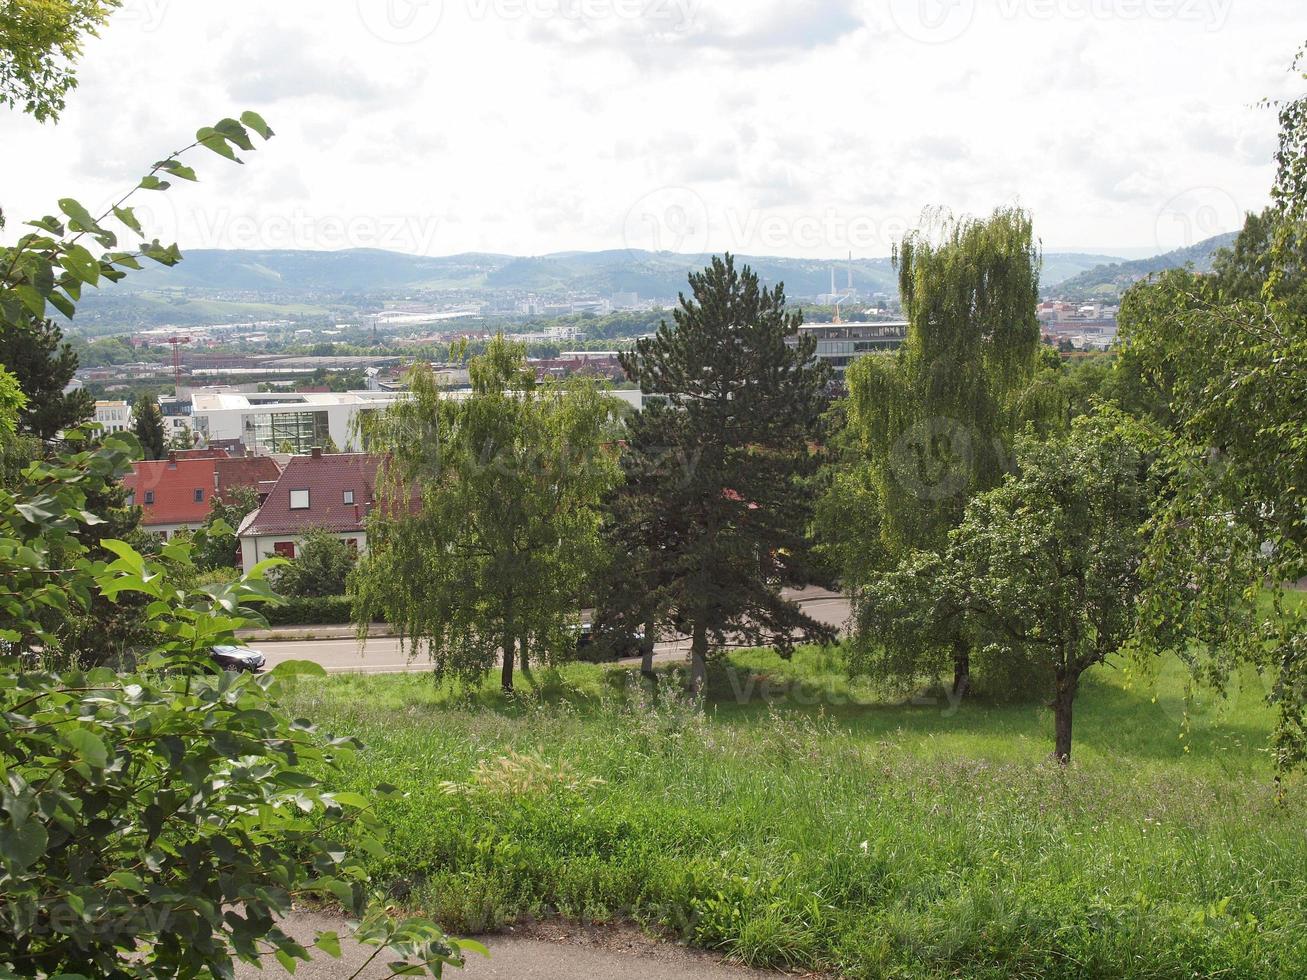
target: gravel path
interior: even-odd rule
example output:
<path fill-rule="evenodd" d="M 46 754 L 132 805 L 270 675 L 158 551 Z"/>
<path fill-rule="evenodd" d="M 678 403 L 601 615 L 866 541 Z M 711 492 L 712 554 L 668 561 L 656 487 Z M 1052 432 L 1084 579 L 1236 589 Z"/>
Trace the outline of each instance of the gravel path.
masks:
<path fill-rule="evenodd" d="M 583 929 L 547 924 L 530 927 L 528 935 L 510 933 L 482 939 L 492 955 L 487 959 L 472 953 L 464 970 L 448 970 L 444 976 L 456 980 L 644 980 L 775 980 L 780 974 L 755 971 L 722 962 L 706 954 L 650 940 L 634 929 Z M 351 976 L 373 950 L 342 940 L 342 957 L 339 961 L 323 955 L 310 964 L 301 964 L 294 975 L 299 980 L 342 980 Z M 287 931 L 307 946 L 319 930 L 337 930 L 343 937 L 348 933 L 341 920 L 319 913 L 298 912 L 287 922 Z M 242 964 L 236 967 L 236 980 L 284 980 L 291 976 L 272 960 L 261 970 Z M 384 966 L 362 973 L 361 980 L 373 980 L 390 975 Z"/>

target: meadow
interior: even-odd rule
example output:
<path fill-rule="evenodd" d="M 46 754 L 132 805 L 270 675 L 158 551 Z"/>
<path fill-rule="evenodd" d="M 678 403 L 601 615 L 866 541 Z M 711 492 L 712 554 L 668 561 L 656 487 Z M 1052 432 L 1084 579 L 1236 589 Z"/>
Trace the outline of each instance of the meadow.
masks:
<path fill-rule="evenodd" d="M 1087 680 L 1077 707 L 1074 763 L 1067 771 L 1050 762 L 1052 716 L 1039 704 L 921 697 L 903 704 L 844 678 L 839 651 L 805 648 L 787 663 L 769 651 L 739 651 L 714 669 L 706 711 L 684 702 L 668 679 L 656 691 L 626 670 L 583 665 L 537 672 L 511 700 L 489 685 L 467 697 L 420 675 L 344 676 L 297 682 L 290 707 L 334 734 L 358 736 L 366 745 L 338 777 L 342 790 L 394 784 L 406 795 L 377 804 L 389 831 L 388 856 L 374 864 L 395 905 L 430 914 L 461 934 L 493 933 L 515 920 L 558 916 L 590 922 L 625 921 L 748 964 L 855 977 L 1292 977 L 1307 973 L 1307 789 L 1296 779 L 1277 791 L 1266 748 L 1272 718 L 1255 673 L 1234 678 L 1228 699 L 1185 696 L 1184 673 L 1174 663 L 1149 676 L 1102 669 Z"/>

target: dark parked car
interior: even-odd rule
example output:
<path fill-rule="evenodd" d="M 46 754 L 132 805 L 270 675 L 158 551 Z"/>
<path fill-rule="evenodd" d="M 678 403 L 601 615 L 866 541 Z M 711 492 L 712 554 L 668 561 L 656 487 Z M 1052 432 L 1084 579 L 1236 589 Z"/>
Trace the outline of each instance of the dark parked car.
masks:
<path fill-rule="evenodd" d="M 214 646 L 211 652 L 211 658 L 215 664 L 225 670 L 240 672 L 258 673 L 265 667 L 266 659 L 262 652 L 246 647 L 227 645 Z"/>
<path fill-rule="evenodd" d="M 640 657 L 642 652 L 642 636 L 635 634 L 622 636 L 597 633 L 593 624 L 588 621 L 573 627 L 576 637 L 576 645 L 577 655 L 580 660 L 593 663 L 610 662 L 626 658 Z"/>

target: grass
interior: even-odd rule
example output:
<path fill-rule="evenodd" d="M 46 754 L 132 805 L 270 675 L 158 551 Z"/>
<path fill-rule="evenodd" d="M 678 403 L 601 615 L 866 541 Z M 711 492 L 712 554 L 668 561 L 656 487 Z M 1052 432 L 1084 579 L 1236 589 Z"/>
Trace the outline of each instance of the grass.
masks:
<path fill-rule="evenodd" d="M 1032 704 L 888 704 L 842 676 L 838 651 L 804 649 L 788 664 L 768 651 L 740 652 L 713 673 L 709 710 L 699 713 L 673 694 L 655 695 L 625 672 L 581 665 L 536 674 L 526 693 L 508 701 L 489 685 L 465 700 L 421 675 L 349 676 L 298 682 L 291 706 L 334 733 L 357 735 L 369 746 L 341 774 L 341 788 L 366 790 L 390 782 L 407 795 L 378 805 L 390 832 L 389 855 L 374 867 L 398 904 L 438 916 L 452 931 L 490 933 L 519 917 L 557 915 L 596 921 L 629 919 L 752 965 L 824 970 L 850 977 L 1292 977 L 1307 973 L 1307 812 L 1299 782 L 1277 803 L 1265 748 L 1271 718 L 1255 676 L 1237 678 L 1230 701 L 1185 701 L 1183 673 L 1174 665 L 1147 679 L 1105 670 L 1084 684 L 1076 716 L 1075 764 L 1068 772 L 1048 763 L 1052 726 L 1048 710 Z"/>

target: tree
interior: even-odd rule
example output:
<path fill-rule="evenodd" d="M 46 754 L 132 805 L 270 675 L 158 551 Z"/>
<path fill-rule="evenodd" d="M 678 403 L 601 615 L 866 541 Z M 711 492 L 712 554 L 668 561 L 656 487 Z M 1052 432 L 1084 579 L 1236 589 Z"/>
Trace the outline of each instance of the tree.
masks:
<path fill-rule="evenodd" d="M 900 290 L 908 325 L 906 341 L 896 356 L 861 358 L 848 369 L 849 423 L 861 457 L 851 473 L 833 482 L 831 494 L 853 494 L 862 506 L 875 508 L 875 515 L 846 524 L 847 503 L 832 500 L 822 509 L 831 519 L 820 528 L 825 540 L 836 541 L 861 528 L 869 538 L 837 549 L 863 557 L 842 569 L 856 607 L 866 600 L 867 556 L 880 556 L 885 569 L 915 551 L 942 551 L 971 497 L 997 485 L 1008 468 L 1013 438 L 1024 421 L 1051 416 L 1038 397 L 1046 389 L 1033 385 L 1041 337 L 1035 313 L 1040 259 L 1029 216 L 1021 210 L 998 210 L 989 220 L 948 221 L 942 242 L 935 246 L 919 231 L 907 236 L 896 253 Z M 970 651 L 965 635 L 945 638 L 954 669 L 954 693 L 961 696 L 970 686 Z M 857 642 L 875 642 L 864 635 Z"/>
<path fill-rule="evenodd" d="M 1119 416 L 1107 414 L 1076 419 L 1070 434 L 1042 442 L 1029 436 L 1018 442 L 1018 473 L 969 501 L 962 520 L 941 552 L 914 552 L 897 569 L 874 577 L 858 612 L 860 628 L 878 635 L 889 654 L 914 655 L 911 648 L 935 636 L 967 631 L 982 641 L 988 657 L 1019 660 L 1021 675 L 1045 679 L 1055 722 L 1054 758 L 1066 765 L 1071 759 L 1073 706 L 1083 673 L 1119 652 L 1133 634 L 1144 549 L 1140 531 L 1148 518 L 1152 496 L 1144 440 Z"/>
<path fill-rule="evenodd" d="M 300 542 L 295 558 L 275 571 L 272 581 L 278 592 L 284 595 L 298 598 L 343 596 L 346 592 L 347 581 L 355 563 L 356 553 L 343 539 L 324 529 L 312 529 L 305 533 Z"/>
<path fill-rule="evenodd" d="M 44 442 L 54 440 L 60 432 L 73 428 L 89 420 L 94 413 L 94 404 L 89 394 L 81 390 L 65 392 L 78 367 L 78 359 L 70 344 L 64 343 L 60 328 L 50 320 L 21 315 L 15 322 L 0 322 L 0 361 L 15 374 L 27 397 L 27 405 L 19 416 L 19 430 Z"/>
<path fill-rule="evenodd" d="M 67 95 L 77 84 L 73 67 L 86 37 L 95 36 L 114 8 L 120 6 L 120 0 L 9 0 L 0 10 L 0 103 L 16 107 L 42 121 L 57 119 L 65 104 Z"/>
<path fill-rule="evenodd" d="M 511 691 L 516 652 L 526 668 L 531 656 L 550 659 L 570 656 L 576 642 L 567 624 L 575 614 L 589 571 L 602 562 L 599 503 L 619 475 L 612 444 L 618 403 L 589 381 L 539 385 L 525 360 L 524 348 L 500 337 L 470 363 L 472 393 L 460 401 L 444 397 L 429 366 L 412 372 L 412 397 L 394 406 L 371 426 L 366 439 L 386 459 L 378 480 L 378 500 L 368 521 L 369 550 L 355 571 L 355 611 L 362 631 L 379 615 L 399 629 L 404 642 L 430 655 L 437 675 L 475 680 L 502 657 L 501 686 Z"/>
<path fill-rule="evenodd" d="M 621 355 L 624 370 L 646 395 L 646 407 L 629 420 L 628 466 L 642 473 L 626 507 L 618 506 L 612 518 L 626 523 L 625 540 L 648 542 L 632 556 L 645 558 L 640 588 L 657 598 L 659 618 L 675 624 L 691 635 L 691 689 L 704 690 L 709 642 L 771 643 L 787 654 L 798 637 L 828 641 L 834 633 L 782 596 L 782 587 L 809 585 L 812 572 L 811 545 L 804 535 L 811 504 L 802 482 L 815 471 L 818 456 L 811 445 L 824 404 L 829 369 L 814 359 L 815 341 L 798 335 L 802 314 L 787 311 L 783 285 L 767 290 L 748 266 L 738 271 L 730 254 L 689 277 L 693 298 L 682 297 L 672 325 L 663 321 L 654 337 L 639 340 L 633 352 Z"/>
<path fill-rule="evenodd" d="M 238 486 L 227 489 L 224 493 L 212 497 L 209 515 L 201 526 L 196 546 L 196 564 L 203 572 L 221 568 L 235 568 L 241 566 L 240 545 L 236 533 L 243 519 L 259 506 L 258 492 L 251 487 Z"/>
<path fill-rule="evenodd" d="M 146 394 L 137 399 L 133 407 L 133 430 L 141 446 L 142 458 L 146 460 L 159 460 L 164 458 L 166 451 L 166 436 L 162 412 L 157 397 L 152 394 Z"/>
<path fill-rule="evenodd" d="M 1280 106 L 1281 133 L 1271 211 L 1250 217 L 1232 252 L 1219 262 L 1213 278 L 1178 270 L 1132 288 L 1123 301 L 1120 323 L 1126 354 L 1166 406 L 1166 414 L 1155 417 L 1160 450 L 1169 459 L 1166 504 L 1150 525 L 1141 642 L 1182 656 L 1205 679 L 1219 687 L 1239 661 L 1253 664 L 1271 680 L 1271 701 L 1279 714 L 1273 749 L 1280 771 L 1307 763 L 1307 618 L 1283 604 L 1282 584 L 1307 577 L 1307 297 L 1302 251 L 1307 217 L 1307 100 L 1306 96 Z M 1264 583 L 1273 591 L 1269 615 L 1257 602 Z"/>

